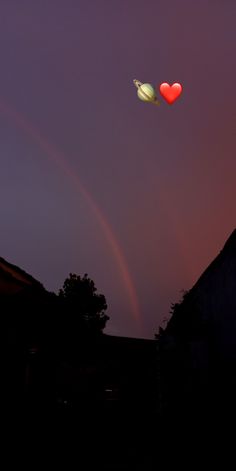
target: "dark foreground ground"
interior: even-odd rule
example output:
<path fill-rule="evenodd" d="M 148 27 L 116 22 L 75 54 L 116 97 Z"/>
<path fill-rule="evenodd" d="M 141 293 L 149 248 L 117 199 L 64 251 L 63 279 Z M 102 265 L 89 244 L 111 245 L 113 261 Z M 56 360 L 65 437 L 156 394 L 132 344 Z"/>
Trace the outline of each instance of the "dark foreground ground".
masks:
<path fill-rule="evenodd" d="M 171 395 L 175 398 L 173 407 L 160 414 L 158 390 L 152 371 L 147 375 L 150 361 L 143 362 L 143 346 L 138 358 L 138 349 L 135 350 L 134 361 L 131 354 L 116 357 L 109 345 L 109 351 L 105 356 L 106 360 L 92 375 L 79 382 L 87 387 L 79 393 L 71 379 L 74 374 L 71 362 L 66 371 L 70 371 L 70 383 L 59 361 L 59 382 L 56 376 L 56 359 L 47 357 L 34 361 L 31 379 L 25 390 L 25 364 L 19 354 L 19 350 L 13 352 L 8 358 L 2 384 L 3 396 L 1 403 L 2 430 L 1 449 L 7 457 L 3 469 L 45 469 L 88 470 L 93 469 L 117 471 L 129 470 L 204 469 L 220 468 L 226 470 L 235 469 L 236 417 L 236 396 L 232 385 L 222 380 L 222 375 L 218 374 L 214 386 L 208 391 L 202 386 L 202 395 L 194 388 L 195 393 L 189 401 L 183 400 L 180 390 L 181 383 L 177 381 Z M 112 388 L 118 388 L 119 395 L 104 396 L 99 393 L 110 384 Z M 132 353 L 135 348 L 132 342 Z M 92 358 L 98 358 L 97 353 Z M 98 378 L 103 378 L 102 384 Z"/>
<path fill-rule="evenodd" d="M 156 469 L 155 456 L 158 445 L 157 440 L 156 425 L 152 417 L 140 415 L 139 410 L 133 411 L 125 410 L 120 403 L 119 407 L 112 406 L 97 410 L 86 406 L 81 410 L 53 410 L 43 411 L 31 409 L 18 414 L 18 418 L 9 416 L 7 425 L 8 443 L 10 450 L 9 456 L 13 461 L 15 457 L 34 468 L 37 464 L 46 467 L 55 468 L 62 465 L 66 469 L 79 469 L 83 470 L 92 469 L 120 470 L 133 469 L 147 470 Z"/>
<path fill-rule="evenodd" d="M 228 470 L 235 468 L 235 419 L 229 416 L 207 418 L 201 417 L 188 420 L 186 416 L 168 419 L 164 422 L 155 415 L 146 415 L 139 412 L 137 404 L 129 410 L 126 405 L 119 404 L 118 408 L 113 405 L 98 409 L 85 404 L 83 408 L 79 410 L 37 409 L 26 407 L 16 415 L 9 414 L 5 431 L 6 446 L 9 468 L 15 467 L 48 469 L 87 470 L 93 469 L 110 470 L 144 470 L 189 469 L 212 469 L 217 467 Z"/>

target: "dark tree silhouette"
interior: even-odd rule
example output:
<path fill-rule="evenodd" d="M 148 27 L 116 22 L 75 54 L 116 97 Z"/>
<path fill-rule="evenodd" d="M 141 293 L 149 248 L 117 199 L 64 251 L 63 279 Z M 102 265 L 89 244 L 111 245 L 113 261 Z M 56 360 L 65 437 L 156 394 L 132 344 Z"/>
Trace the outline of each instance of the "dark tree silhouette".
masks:
<path fill-rule="evenodd" d="M 69 277 L 65 281 L 62 288 L 59 292 L 59 298 L 62 302 L 68 316 L 75 322 L 82 332 L 86 331 L 90 333 L 95 333 L 102 332 L 106 325 L 106 323 L 109 318 L 105 313 L 107 306 L 105 296 L 101 294 L 97 294 L 97 290 L 93 281 L 86 274 L 82 277 L 75 274 L 70 273 Z"/>

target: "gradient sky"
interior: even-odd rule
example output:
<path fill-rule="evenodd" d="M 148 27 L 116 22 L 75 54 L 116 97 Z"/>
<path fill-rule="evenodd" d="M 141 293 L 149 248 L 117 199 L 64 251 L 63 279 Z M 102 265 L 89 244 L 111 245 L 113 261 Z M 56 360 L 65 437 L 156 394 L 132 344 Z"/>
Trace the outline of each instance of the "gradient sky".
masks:
<path fill-rule="evenodd" d="M 110 318 L 107 333 L 151 338 L 169 312 L 171 303 L 180 300 L 182 289 L 189 289 L 218 252 L 235 227 L 236 169 L 236 3 L 231 0 L 145 0 L 1 0 L 0 9 L 0 148 L 1 170 L 0 174 L 1 256 L 24 269 L 42 282 L 48 290 L 58 291 L 70 271 L 82 275 L 86 272 L 94 280 L 98 290 L 106 296 Z M 138 101 L 133 78 L 151 83 L 158 89 L 161 82 L 180 82 L 183 86 L 182 98 L 170 107 L 162 98 L 160 108 Z M 111 243 L 111 229 L 115 236 L 128 268 L 133 287 L 127 287 L 126 272 L 118 262 L 119 254 Z M 137 293 L 141 320 L 135 318 L 130 295 L 132 289 Z"/>

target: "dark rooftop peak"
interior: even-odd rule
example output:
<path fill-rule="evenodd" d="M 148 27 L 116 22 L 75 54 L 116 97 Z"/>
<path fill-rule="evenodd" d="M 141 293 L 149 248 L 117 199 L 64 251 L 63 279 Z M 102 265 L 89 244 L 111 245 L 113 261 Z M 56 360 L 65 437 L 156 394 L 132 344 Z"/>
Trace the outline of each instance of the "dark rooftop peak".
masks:
<path fill-rule="evenodd" d="M 230 249 L 235 251 L 236 253 L 236 229 L 234 229 L 234 230 L 230 236 L 227 240 L 223 248 L 223 251 L 227 249 L 227 250 Z"/>
<path fill-rule="evenodd" d="M 27 287 L 32 287 L 37 288 L 44 289 L 43 285 L 33 277 L 17 266 L 8 262 L 4 258 L 0 257 L 0 290 L 1 294 L 8 293 L 9 295 L 12 291 L 18 291 L 12 286 Z"/>

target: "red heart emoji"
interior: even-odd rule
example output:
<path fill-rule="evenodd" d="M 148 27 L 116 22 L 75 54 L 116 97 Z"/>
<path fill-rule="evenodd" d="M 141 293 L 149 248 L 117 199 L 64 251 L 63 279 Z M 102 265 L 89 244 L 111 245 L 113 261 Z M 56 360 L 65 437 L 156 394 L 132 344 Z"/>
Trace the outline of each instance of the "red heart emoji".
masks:
<path fill-rule="evenodd" d="M 177 83 L 175 83 L 171 86 L 167 83 L 162 83 L 160 86 L 160 92 L 161 94 L 168 103 L 171 104 L 180 96 L 182 92 L 182 88 L 181 84 Z"/>

